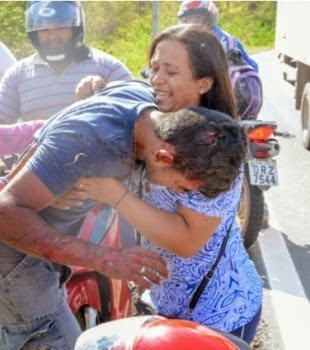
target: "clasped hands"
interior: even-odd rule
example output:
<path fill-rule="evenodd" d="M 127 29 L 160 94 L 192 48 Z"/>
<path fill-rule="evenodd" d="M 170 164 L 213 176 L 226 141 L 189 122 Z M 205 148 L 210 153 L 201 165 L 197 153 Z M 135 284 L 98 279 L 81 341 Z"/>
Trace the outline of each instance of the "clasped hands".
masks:
<path fill-rule="evenodd" d="M 163 258 L 156 253 L 139 246 L 116 248 L 110 247 L 110 252 L 108 261 L 105 265 L 104 270 L 104 274 L 113 278 L 132 280 L 137 284 L 145 288 L 150 288 L 152 283 L 160 284 L 163 278 L 168 278 L 168 272 L 166 264 Z M 85 177 L 80 179 L 76 183 L 67 193 L 57 199 L 52 206 L 61 210 L 68 210 L 75 206 L 81 206 L 86 199 L 93 199 L 99 202 L 103 202 L 115 207 L 126 195 L 127 191 L 122 182 L 114 178 L 89 178 Z"/>
<path fill-rule="evenodd" d="M 95 200 L 99 202 L 106 203 L 114 207 L 117 202 L 127 191 L 122 182 L 117 179 L 113 178 L 91 178 L 85 177 L 78 180 L 72 188 L 60 197 L 59 196 L 51 206 L 55 208 L 61 210 L 69 210 L 75 206 L 81 206 L 85 200 L 90 199 Z"/>

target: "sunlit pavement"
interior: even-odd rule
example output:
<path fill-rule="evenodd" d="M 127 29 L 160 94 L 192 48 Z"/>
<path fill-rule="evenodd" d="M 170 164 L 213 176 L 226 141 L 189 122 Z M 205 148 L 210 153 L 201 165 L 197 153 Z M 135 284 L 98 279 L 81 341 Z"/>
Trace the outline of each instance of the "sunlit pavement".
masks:
<path fill-rule="evenodd" d="M 270 219 L 270 228 L 261 231 L 258 243 L 266 270 L 266 279 L 268 282 L 268 287 L 265 291 L 265 297 L 266 301 L 264 307 L 267 318 L 272 318 L 275 323 L 275 333 L 279 332 L 279 334 L 273 334 L 273 326 L 269 331 L 270 338 L 279 337 L 277 344 L 282 344 L 277 346 L 273 346 L 269 349 L 284 350 L 310 350 L 310 305 L 305 293 L 286 245 L 281 232 L 281 227 L 277 220 L 269 203 Z"/>

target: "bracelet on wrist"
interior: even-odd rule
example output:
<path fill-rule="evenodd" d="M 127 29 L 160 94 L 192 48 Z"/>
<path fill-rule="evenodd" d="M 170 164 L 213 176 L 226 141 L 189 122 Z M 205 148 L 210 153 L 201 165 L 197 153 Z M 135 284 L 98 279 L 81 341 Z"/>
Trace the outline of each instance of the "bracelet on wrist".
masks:
<path fill-rule="evenodd" d="M 127 194 L 127 193 L 130 191 L 126 190 L 119 199 L 114 205 L 113 208 L 116 209 L 116 208 L 124 198 Z"/>

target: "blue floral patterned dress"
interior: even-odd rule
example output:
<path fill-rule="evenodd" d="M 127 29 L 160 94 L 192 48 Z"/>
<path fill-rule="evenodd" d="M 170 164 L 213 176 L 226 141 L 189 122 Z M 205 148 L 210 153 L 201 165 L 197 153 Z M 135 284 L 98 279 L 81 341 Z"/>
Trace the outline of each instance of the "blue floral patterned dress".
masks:
<path fill-rule="evenodd" d="M 221 224 L 204 247 L 195 255 L 190 258 L 183 258 L 166 250 L 154 245 L 148 240 L 142 237 L 142 245 L 162 255 L 168 263 L 171 276 L 161 286 L 153 285 L 150 292 L 144 293 L 143 299 L 152 303 L 156 311 L 167 316 L 186 319 L 188 307 L 192 297 L 203 277 L 209 270 L 218 255 L 222 241 L 233 219 L 234 221 L 226 247 L 225 251 L 208 286 L 201 295 L 194 309 L 188 319 L 223 331 L 229 332 L 251 321 L 261 306 L 262 300 L 262 281 L 243 244 L 238 224 L 235 219 L 242 183 L 242 173 L 229 191 L 215 198 L 208 198 L 198 191 L 191 192 L 177 193 L 162 186 L 154 185 L 148 185 L 148 191 L 143 190 L 143 200 L 156 208 L 171 212 L 175 212 L 178 206 L 182 205 L 205 215 L 218 217 L 222 218 Z"/>

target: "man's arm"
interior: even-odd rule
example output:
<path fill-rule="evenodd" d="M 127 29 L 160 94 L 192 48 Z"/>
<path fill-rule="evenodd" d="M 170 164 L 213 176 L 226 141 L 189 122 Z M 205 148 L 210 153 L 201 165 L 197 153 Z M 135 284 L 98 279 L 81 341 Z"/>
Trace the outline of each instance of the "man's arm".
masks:
<path fill-rule="evenodd" d="M 193 256 L 199 252 L 208 241 L 220 224 L 222 219 L 221 217 L 213 217 L 205 215 L 181 205 L 178 206 L 177 212 L 170 212 L 158 209 L 146 203 L 141 199 L 128 192 L 124 186 L 119 180 L 112 178 L 83 178 L 78 181 L 83 184 L 82 189 L 89 197 L 101 202 L 105 202 L 114 207 L 125 219 L 129 223 L 154 244 L 184 258 L 188 258 Z"/>
<path fill-rule="evenodd" d="M 26 147 L 30 144 L 34 137 L 35 132 L 44 125 L 45 121 L 40 120 L 33 121 L 18 123 L 11 125 L 0 125 L 0 156 L 10 155 L 15 153 L 19 153 L 25 150 Z"/>
<path fill-rule="evenodd" d="M 32 256 L 43 259 L 47 259 L 60 264 L 83 266 L 87 268 L 96 270 L 101 273 L 112 278 L 132 280 L 145 287 L 150 287 L 150 284 L 144 277 L 154 282 L 160 283 L 156 271 L 161 275 L 166 276 L 167 272 L 164 261 L 157 255 L 140 247 L 126 248 L 104 248 L 68 235 L 61 234 L 43 220 L 36 212 L 50 205 L 56 199 L 53 195 L 34 173 L 24 167 L 12 180 L 0 194 L 0 240 L 9 246 Z M 144 265 L 148 268 L 143 276 L 139 273 Z"/>

